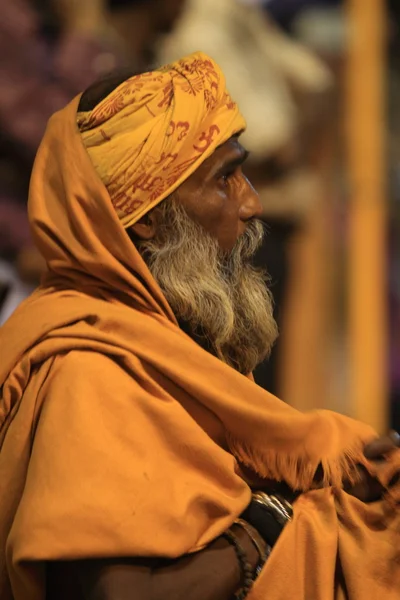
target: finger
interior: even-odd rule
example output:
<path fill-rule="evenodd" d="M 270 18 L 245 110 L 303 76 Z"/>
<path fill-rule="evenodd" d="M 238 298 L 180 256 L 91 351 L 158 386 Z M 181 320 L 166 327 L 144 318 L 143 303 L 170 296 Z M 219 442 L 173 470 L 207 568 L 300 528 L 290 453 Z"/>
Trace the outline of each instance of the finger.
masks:
<path fill-rule="evenodd" d="M 364 455 L 367 459 L 372 460 L 376 459 L 380 457 L 385 454 L 394 450 L 398 447 L 391 435 L 383 437 L 373 441 L 364 448 Z"/>
<path fill-rule="evenodd" d="M 367 471 L 362 467 L 360 467 L 360 481 L 353 485 L 344 486 L 345 491 L 349 494 L 366 503 L 369 503 L 377 501 L 381 499 L 384 492 L 384 488 L 379 481 L 369 475 Z"/>
<path fill-rule="evenodd" d="M 392 430 L 389 435 L 396 447 L 400 447 L 400 435 L 397 431 L 393 430 Z"/>
<path fill-rule="evenodd" d="M 400 472 L 398 472 L 392 477 L 388 485 L 389 488 L 396 486 L 399 483 L 400 479 Z"/>

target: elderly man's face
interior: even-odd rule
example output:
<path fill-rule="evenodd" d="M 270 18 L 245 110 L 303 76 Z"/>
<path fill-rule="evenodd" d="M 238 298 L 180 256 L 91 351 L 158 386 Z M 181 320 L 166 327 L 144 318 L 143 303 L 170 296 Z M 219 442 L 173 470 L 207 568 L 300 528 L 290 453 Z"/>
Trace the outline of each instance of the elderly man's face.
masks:
<path fill-rule="evenodd" d="M 248 156 L 247 152 L 240 143 L 236 136 L 217 149 L 176 192 L 175 197 L 176 201 L 184 207 L 189 217 L 199 224 L 210 234 L 217 239 L 221 248 L 226 251 L 230 251 L 240 236 L 244 233 L 247 224 L 252 218 L 261 216 L 262 207 L 257 193 L 242 171 L 242 166 Z"/>
<path fill-rule="evenodd" d="M 229 252 L 246 229 L 248 222 L 261 215 L 262 209 L 258 194 L 242 172 L 242 166 L 248 155 L 246 151 L 235 136 L 218 148 L 178 189 L 173 195 L 175 203 L 182 206 L 191 219 L 217 240 L 222 250 Z M 132 227 L 135 233 L 142 239 L 151 239 L 157 232 L 157 208 Z"/>
<path fill-rule="evenodd" d="M 201 340 L 221 359 L 242 373 L 248 373 L 267 355 L 277 334 L 270 295 L 265 284 L 265 275 L 252 266 L 252 257 L 262 241 L 263 229 L 261 222 L 253 217 L 260 215 L 261 207 L 257 194 L 242 173 L 241 166 L 248 154 L 234 137 L 217 150 L 178 190 L 132 227 L 133 240 L 179 321 L 196 337 Z"/>

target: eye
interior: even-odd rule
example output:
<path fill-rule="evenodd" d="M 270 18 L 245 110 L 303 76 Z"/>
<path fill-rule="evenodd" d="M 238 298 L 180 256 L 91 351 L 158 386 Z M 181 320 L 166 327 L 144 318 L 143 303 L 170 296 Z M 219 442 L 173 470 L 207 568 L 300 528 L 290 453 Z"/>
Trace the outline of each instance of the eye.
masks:
<path fill-rule="evenodd" d="M 219 178 L 223 185 L 225 185 L 229 182 L 230 178 L 234 176 L 235 171 L 227 171 L 229 172 L 222 173 Z"/>

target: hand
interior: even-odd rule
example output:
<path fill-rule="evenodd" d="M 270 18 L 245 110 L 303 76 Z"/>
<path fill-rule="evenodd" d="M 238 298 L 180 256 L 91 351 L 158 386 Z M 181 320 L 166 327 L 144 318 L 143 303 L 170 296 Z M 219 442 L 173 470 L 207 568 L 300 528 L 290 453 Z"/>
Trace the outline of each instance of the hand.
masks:
<path fill-rule="evenodd" d="M 400 438 L 399 434 L 395 432 L 391 432 L 388 436 L 381 437 L 368 444 L 364 449 L 364 455 L 376 468 L 379 472 L 379 467 L 382 467 L 385 461 L 385 456 L 400 448 Z M 363 466 L 359 467 L 361 479 L 356 485 L 346 487 L 346 492 L 354 496 L 364 502 L 373 502 L 379 500 L 382 496 L 384 489 L 377 479 L 371 476 Z"/>

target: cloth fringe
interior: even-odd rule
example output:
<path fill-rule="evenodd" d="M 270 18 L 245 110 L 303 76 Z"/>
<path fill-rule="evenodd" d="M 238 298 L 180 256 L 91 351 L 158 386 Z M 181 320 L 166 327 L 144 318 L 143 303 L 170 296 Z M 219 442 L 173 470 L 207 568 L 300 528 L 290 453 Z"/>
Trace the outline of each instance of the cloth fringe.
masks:
<path fill-rule="evenodd" d="M 241 442 L 227 434 L 228 443 L 232 453 L 241 463 L 263 478 L 285 483 L 294 491 L 306 491 L 320 487 L 335 487 L 342 488 L 345 482 L 352 485 L 360 481 L 360 474 L 357 468 L 358 465 L 366 465 L 367 461 L 363 454 L 363 446 L 358 439 L 357 443 L 350 447 L 339 456 L 330 458 L 318 456 L 314 458 L 307 455 L 299 456 L 281 453 L 271 449 L 263 450 L 256 449 L 245 445 Z"/>

